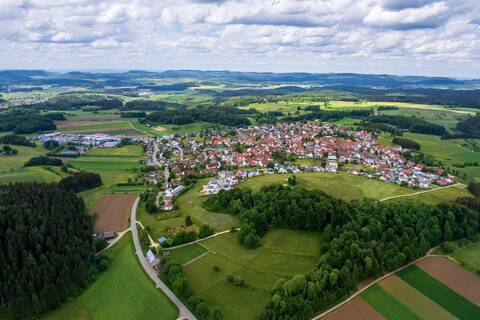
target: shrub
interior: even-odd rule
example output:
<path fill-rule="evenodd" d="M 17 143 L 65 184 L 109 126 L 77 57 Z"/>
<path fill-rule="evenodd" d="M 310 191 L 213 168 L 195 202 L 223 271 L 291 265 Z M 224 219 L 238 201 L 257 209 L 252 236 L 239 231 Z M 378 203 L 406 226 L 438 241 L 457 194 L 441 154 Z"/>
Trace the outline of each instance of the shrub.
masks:
<path fill-rule="evenodd" d="M 220 268 L 218 265 L 214 265 L 213 268 L 214 271 L 218 273 L 218 271 L 219 273 L 221 269 Z"/>
<path fill-rule="evenodd" d="M 101 251 L 107 247 L 107 243 L 105 239 L 103 238 L 97 238 L 95 241 L 95 246 L 96 252 L 100 252 Z"/>
<path fill-rule="evenodd" d="M 190 215 L 187 215 L 185 219 L 185 225 L 187 226 L 191 226 L 193 223 Z"/>
<path fill-rule="evenodd" d="M 210 226 L 205 224 L 200 227 L 199 232 L 198 234 L 199 238 L 204 238 L 210 236 L 214 234 L 214 229 Z"/>

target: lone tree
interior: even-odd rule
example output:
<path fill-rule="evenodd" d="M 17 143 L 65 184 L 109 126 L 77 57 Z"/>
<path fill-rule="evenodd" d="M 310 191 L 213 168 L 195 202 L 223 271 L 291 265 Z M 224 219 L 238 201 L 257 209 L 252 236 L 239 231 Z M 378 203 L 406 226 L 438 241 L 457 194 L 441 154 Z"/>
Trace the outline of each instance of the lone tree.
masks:
<path fill-rule="evenodd" d="M 55 184 L 19 183 L 0 186 L 0 303 L 7 306 L 9 317 L 21 319 L 30 318 L 32 314 L 37 314 L 57 307 L 69 297 L 78 294 L 87 286 L 94 259 L 92 237 L 92 224 L 90 218 L 86 213 L 83 200 L 72 192 L 59 187 Z"/>

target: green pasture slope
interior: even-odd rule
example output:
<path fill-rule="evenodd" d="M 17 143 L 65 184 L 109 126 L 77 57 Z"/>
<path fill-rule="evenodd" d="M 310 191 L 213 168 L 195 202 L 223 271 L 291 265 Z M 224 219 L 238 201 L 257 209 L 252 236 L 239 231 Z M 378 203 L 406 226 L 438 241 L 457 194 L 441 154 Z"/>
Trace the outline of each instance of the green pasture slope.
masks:
<path fill-rule="evenodd" d="M 368 303 L 389 320 L 402 320 L 406 319 L 417 320 L 422 319 L 415 313 L 402 303 L 389 293 L 383 289 L 380 285 L 376 284 L 369 288 L 361 294 L 362 298 L 366 300 Z"/>
<path fill-rule="evenodd" d="M 202 244 L 212 252 L 188 265 L 184 269 L 185 274 L 195 294 L 199 295 L 211 306 L 219 306 L 226 319 L 239 320 L 254 319 L 261 310 L 275 282 L 282 277 L 289 278 L 297 274 L 305 273 L 313 267 L 319 258 L 320 232 L 303 232 L 279 229 L 274 229 L 269 231 L 262 240 L 263 246 L 253 250 L 243 247 L 238 241 L 236 233 L 229 233 L 203 241 Z M 170 259 L 185 261 L 187 255 L 189 259 L 195 258 L 194 254 L 187 254 L 185 250 L 171 249 Z M 245 287 L 238 287 L 227 281 L 227 275 L 241 276 L 245 281 Z M 220 272 L 214 272 L 214 266 L 219 266 Z M 201 255 L 200 251 L 196 254 Z"/>
<path fill-rule="evenodd" d="M 113 247 L 107 251 L 112 256 L 112 263 L 107 271 L 99 276 L 97 280 L 79 296 L 64 304 L 60 308 L 45 315 L 42 319 L 49 320 L 62 320 L 66 319 L 91 320 L 142 319 L 173 320 L 177 318 L 178 312 L 176 308 L 160 290 L 155 288 L 155 286 L 144 272 L 138 261 L 134 251 L 131 235 L 127 234 Z"/>
<path fill-rule="evenodd" d="M 400 278 L 449 312 L 460 319 L 470 320 L 478 319 L 480 314 L 480 308 L 440 282 L 425 272 L 415 265 L 412 265 L 396 273 Z"/>
<path fill-rule="evenodd" d="M 323 172 L 317 173 L 300 173 L 295 175 L 299 186 L 309 189 L 315 189 L 323 191 L 330 194 L 335 197 L 348 201 L 356 199 L 368 198 L 378 200 L 391 196 L 411 194 L 413 190 L 394 184 L 388 183 L 378 180 L 341 172 L 335 174 Z M 266 175 L 250 178 L 240 185 L 242 187 L 250 187 L 258 189 L 265 185 L 274 184 L 285 183 L 287 178 L 293 174 L 274 174 L 270 175 Z"/>
<path fill-rule="evenodd" d="M 474 152 L 463 145 L 467 143 L 463 139 L 441 140 L 438 136 L 410 133 L 405 133 L 404 137 L 415 141 L 421 145 L 421 152 L 432 155 L 435 159 L 440 161 L 447 166 L 449 166 L 453 169 L 457 169 L 461 174 L 466 173 L 467 178 L 480 179 L 480 166 L 469 166 L 462 168 L 457 166 L 467 163 L 477 163 L 480 165 L 480 152 Z M 476 139 L 476 143 L 480 143 L 480 139 Z"/>
<path fill-rule="evenodd" d="M 0 156 L 0 183 L 31 182 L 29 181 L 46 182 L 56 182 L 66 175 L 57 168 L 52 167 L 51 172 L 44 167 L 39 166 L 37 167 L 25 167 L 23 166 L 30 158 L 44 154 L 48 152 L 39 142 L 35 148 L 23 146 L 13 146 L 11 147 L 18 150 L 18 154 L 14 156 Z M 0 148 L 4 147 L 0 143 Z"/>

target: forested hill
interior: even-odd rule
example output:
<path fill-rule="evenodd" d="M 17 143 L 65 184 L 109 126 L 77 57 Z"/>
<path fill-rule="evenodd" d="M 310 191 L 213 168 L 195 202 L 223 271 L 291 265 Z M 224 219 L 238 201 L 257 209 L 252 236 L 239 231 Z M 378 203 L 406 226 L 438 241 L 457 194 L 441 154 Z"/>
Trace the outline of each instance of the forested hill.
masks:
<path fill-rule="evenodd" d="M 322 241 L 319 247 L 322 257 L 315 267 L 309 272 L 289 280 L 281 279 L 276 283 L 260 317 L 261 320 L 287 319 L 308 319 L 325 308 L 335 304 L 355 290 L 360 282 L 370 278 L 376 278 L 424 255 L 431 248 L 445 241 L 467 238 L 477 241 L 480 230 L 480 221 L 479 214 L 462 205 L 446 203 L 434 206 L 419 202 L 396 202 L 390 203 L 366 201 L 348 203 L 330 196 L 322 192 L 275 185 L 264 187 L 259 191 L 243 188 L 238 188 L 228 192 L 222 191 L 206 200 L 205 205 L 208 209 L 218 212 L 226 212 L 238 216 L 241 222 L 241 229 L 238 233 L 239 242 L 252 249 L 261 245 L 261 238 L 271 226 L 275 227 L 302 230 L 314 230 L 322 232 Z"/>
<path fill-rule="evenodd" d="M 57 307 L 69 297 L 78 295 L 87 285 L 90 278 L 97 273 L 93 265 L 92 225 L 90 218 L 85 212 L 84 201 L 74 193 L 59 187 L 55 184 L 20 183 L 0 186 L 0 307 L 6 307 L 8 314 L 17 319 L 31 318 L 31 314 L 37 314 Z"/>

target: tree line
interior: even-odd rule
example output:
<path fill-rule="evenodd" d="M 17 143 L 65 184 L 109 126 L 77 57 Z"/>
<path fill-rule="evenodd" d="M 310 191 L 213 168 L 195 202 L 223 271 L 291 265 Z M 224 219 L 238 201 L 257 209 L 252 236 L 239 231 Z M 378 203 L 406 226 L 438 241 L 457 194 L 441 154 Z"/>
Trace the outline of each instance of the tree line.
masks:
<path fill-rule="evenodd" d="M 67 177 L 66 177 L 59 181 L 59 186 L 69 191 L 77 193 L 80 192 L 98 187 L 102 185 L 102 180 L 100 175 L 96 173 L 84 172 L 79 172 Z"/>
<path fill-rule="evenodd" d="M 447 132 L 444 126 L 434 124 L 418 118 L 414 117 L 409 117 L 393 115 L 376 115 L 368 118 L 368 122 L 379 123 L 384 123 L 388 124 L 393 125 L 401 129 L 406 129 L 410 131 L 415 133 L 430 134 L 434 135 L 443 136 Z"/>
<path fill-rule="evenodd" d="M 247 230 L 243 242 L 247 246 L 246 237 L 257 237 L 261 242 L 261 237 L 272 227 L 302 230 L 313 230 L 323 232 L 320 247 L 321 257 L 314 269 L 303 275 L 298 275 L 291 279 L 280 279 L 274 287 L 259 318 L 263 320 L 284 319 L 306 319 L 344 298 L 357 288 L 361 281 L 379 276 L 424 255 L 428 250 L 442 242 L 465 238 L 476 240 L 480 229 L 479 215 L 465 206 L 457 203 L 430 205 L 420 202 L 376 202 L 367 200 L 347 202 L 332 197 L 320 191 L 312 191 L 286 186 L 275 185 L 264 187 L 258 191 L 246 188 L 238 188 L 228 192 L 222 191 L 204 201 L 206 208 L 218 212 L 226 212 L 239 217 L 242 230 Z"/>
<path fill-rule="evenodd" d="M 0 136 L 0 144 L 6 144 L 23 146 L 32 147 L 36 147 L 35 143 L 31 142 L 26 138 L 23 136 L 12 134 L 14 135 L 10 134 L 8 135 Z"/>
<path fill-rule="evenodd" d="M 21 111 L 14 111 L 12 112 L 8 112 L 0 113 L 0 131 L 12 131 L 17 134 L 26 134 L 39 132 L 44 131 L 56 130 L 56 126 L 53 120 L 46 115 L 42 115 L 38 113 L 33 112 Z"/>
<path fill-rule="evenodd" d="M 247 117 L 248 111 L 229 107 L 198 107 L 190 110 L 184 109 L 169 109 L 153 112 L 147 115 L 143 121 L 147 123 L 159 123 L 180 125 L 193 123 L 197 121 L 207 122 L 230 126 L 237 127 L 249 126 L 251 123 Z"/>

